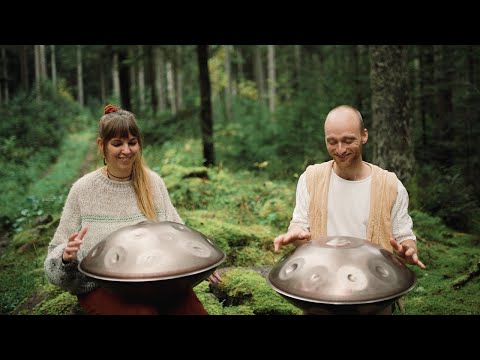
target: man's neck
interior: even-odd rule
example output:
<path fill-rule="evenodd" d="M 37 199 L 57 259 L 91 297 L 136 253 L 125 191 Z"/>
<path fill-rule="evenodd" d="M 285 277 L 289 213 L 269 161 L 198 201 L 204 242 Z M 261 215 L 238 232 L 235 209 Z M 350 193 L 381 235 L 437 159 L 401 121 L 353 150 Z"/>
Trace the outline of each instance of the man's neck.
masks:
<path fill-rule="evenodd" d="M 371 174 L 371 170 L 370 166 L 365 163 L 360 159 L 360 162 L 345 169 L 340 168 L 334 160 L 333 169 L 337 175 L 346 180 L 353 181 L 357 181 L 362 180 L 366 178 Z"/>

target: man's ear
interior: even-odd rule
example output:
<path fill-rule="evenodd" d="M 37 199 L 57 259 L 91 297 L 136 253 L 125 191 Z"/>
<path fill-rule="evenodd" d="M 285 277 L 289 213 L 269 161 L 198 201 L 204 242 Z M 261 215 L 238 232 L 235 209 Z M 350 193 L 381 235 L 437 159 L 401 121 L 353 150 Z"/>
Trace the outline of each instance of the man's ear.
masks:
<path fill-rule="evenodd" d="M 366 144 L 368 140 L 368 130 L 365 128 L 362 134 L 362 144 Z"/>

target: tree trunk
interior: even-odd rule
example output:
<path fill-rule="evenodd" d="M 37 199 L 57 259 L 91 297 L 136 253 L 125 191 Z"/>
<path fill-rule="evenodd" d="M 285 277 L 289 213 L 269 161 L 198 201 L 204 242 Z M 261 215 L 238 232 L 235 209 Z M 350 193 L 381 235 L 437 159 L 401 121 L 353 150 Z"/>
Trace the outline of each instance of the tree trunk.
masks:
<path fill-rule="evenodd" d="M 422 145 L 425 150 L 428 145 L 427 119 L 433 119 L 434 104 L 433 97 L 433 93 L 434 75 L 433 71 L 434 67 L 433 52 L 433 46 L 429 45 L 421 45 L 423 46 L 418 46 L 419 50 L 420 68 L 419 73 L 420 71 L 420 114 L 422 133 Z M 426 158 L 426 154 L 422 153 L 424 158 Z"/>
<path fill-rule="evenodd" d="M 269 109 L 271 114 L 274 114 L 276 106 L 276 78 L 275 49 L 274 45 L 268 45 L 267 50 L 268 48 L 268 86 L 269 92 Z"/>
<path fill-rule="evenodd" d="M 51 53 L 51 77 L 54 95 L 55 97 L 57 93 L 57 75 L 56 62 L 55 45 L 50 45 Z"/>
<path fill-rule="evenodd" d="M 105 107 L 106 101 L 106 84 L 105 67 L 105 63 L 103 59 L 101 59 L 100 62 L 100 67 L 99 71 L 100 75 L 100 91 L 101 105 L 102 103 Z"/>
<path fill-rule="evenodd" d="M 145 97 L 145 77 L 144 54 L 144 50 L 143 45 L 138 45 L 137 50 L 138 48 L 138 58 L 139 56 L 138 65 L 138 91 L 139 105 L 140 111 L 144 112 L 146 102 Z"/>
<path fill-rule="evenodd" d="M 46 54 L 45 45 L 39 45 L 39 50 L 40 70 L 40 75 L 41 85 L 43 86 L 48 77 L 47 75 L 46 58 Z"/>
<path fill-rule="evenodd" d="M 154 48 L 154 59 L 155 85 L 157 100 L 158 110 L 157 108 L 157 113 L 161 113 L 166 110 L 165 87 L 164 83 L 165 75 L 165 65 L 164 56 L 162 51 L 163 50 L 156 46 Z"/>
<path fill-rule="evenodd" d="M 201 127 L 203 146 L 203 155 L 204 159 L 203 162 L 204 166 L 210 166 L 215 164 L 215 158 L 213 136 L 213 123 L 211 101 L 211 88 L 208 65 L 208 45 L 197 45 L 197 53 L 199 72 L 200 91 L 201 99 Z"/>
<path fill-rule="evenodd" d="M 120 102 L 121 102 L 120 78 L 119 67 L 119 56 L 118 52 L 114 51 L 112 55 L 112 78 L 113 94 L 115 101 Z"/>
<path fill-rule="evenodd" d="M 20 52 L 20 74 L 22 87 L 24 91 L 29 91 L 30 89 L 29 82 L 29 78 L 28 57 L 28 49 L 27 45 L 21 45 Z"/>
<path fill-rule="evenodd" d="M 388 45 L 375 45 L 370 47 L 370 59 L 371 69 L 370 76 L 372 96 L 372 130 L 371 135 L 374 143 L 373 162 L 383 168 L 395 172 L 401 181 L 405 181 L 411 177 L 414 167 L 413 147 L 410 137 L 411 116 L 408 94 L 408 75 L 407 50 L 406 46 Z"/>
<path fill-rule="evenodd" d="M 255 80 L 257 85 L 258 97 L 258 98 L 261 103 L 264 103 L 265 95 L 264 75 L 263 70 L 263 66 L 261 54 L 261 49 L 260 45 L 254 45 L 254 58 Z"/>
<path fill-rule="evenodd" d="M 184 108 L 183 97 L 183 79 L 182 52 L 182 46 L 180 45 L 175 46 L 176 52 L 176 64 L 175 68 L 176 80 L 176 96 L 177 110 L 180 111 Z"/>
<path fill-rule="evenodd" d="M 3 98 L 2 100 L 4 104 L 8 104 L 9 102 L 9 92 L 8 79 L 8 75 L 7 66 L 8 66 L 6 53 L 6 49 L 2 47 L 1 55 L 2 59 L 1 64 L 2 62 L 2 68 L 3 88 Z"/>
<path fill-rule="evenodd" d="M 227 84 L 225 92 L 226 119 L 230 121 L 232 117 L 232 94 L 233 90 L 232 81 L 231 55 L 231 45 L 224 45 L 225 57 L 224 61 L 226 77 L 227 77 Z"/>
<path fill-rule="evenodd" d="M 171 108 L 171 113 L 175 116 L 177 112 L 177 106 L 175 90 L 175 86 L 173 68 L 171 61 L 167 61 L 166 67 L 167 77 L 167 86 L 168 96 Z"/>
<path fill-rule="evenodd" d="M 125 50 L 120 50 L 118 56 L 119 54 L 119 81 L 120 89 L 121 107 L 127 110 L 132 111 L 132 106 L 130 94 L 130 66 L 124 63 L 127 58 L 127 54 Z"/>
<path fill-rule="evenodd" d="M 138 92 L 137 79 L 136 68 L 137 64 L 134 60 L 135 56 L 135 51 L 133 46 L 127 46 L 127 64 L 123 64 L 128 68 L 129 84 L 130 107 L 130 111 L 134 111 L 133 107 L 138 105 Z"/>
<path fill-rule="evenodd" d="M 39 45 L 34 45 L 34 53 L 35 73 L 35 82 L 36 98 L 37 100 L 41 100 L 42 96 L 41 95 L 41 89 L 40 68 L 40 54 Z"/>
<path fill-rule="evenodd" d="M 301 45 L 292 45 L 294 46 L 293 51 L 294 49 L 294 67 L 295 71 L 294 76 L 293 87 L 297 93 L 299 91 L 301 83 L 301 76 L 302 62 L 301 55 L 302 57 L 301 49 Z"/>
<path fill-rule="evenodd" d="M 84 106 L 84 100 L 83 81 L 83 75 L 82 56 L 82 52 L 81 45 L 77 45 L 77 99 L 80 105 Z"/>

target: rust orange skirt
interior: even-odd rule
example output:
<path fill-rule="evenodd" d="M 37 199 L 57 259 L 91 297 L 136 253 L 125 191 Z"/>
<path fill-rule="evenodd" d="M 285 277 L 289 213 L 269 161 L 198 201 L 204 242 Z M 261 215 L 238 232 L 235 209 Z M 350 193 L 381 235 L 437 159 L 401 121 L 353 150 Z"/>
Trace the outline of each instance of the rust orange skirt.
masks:
<path fill-rule="evenodd" d="M 106 288 L 98 288 L 86 294 L 77 295 L 80 305 L 88 314 L 95 315 L 209 315 L 198 298 L 192 288 L 190 288 L 180 296 L 177 296 L 166 301 L 155 300 L 149 301 L 136 301 L 130 298 L 124 297 Z"/>

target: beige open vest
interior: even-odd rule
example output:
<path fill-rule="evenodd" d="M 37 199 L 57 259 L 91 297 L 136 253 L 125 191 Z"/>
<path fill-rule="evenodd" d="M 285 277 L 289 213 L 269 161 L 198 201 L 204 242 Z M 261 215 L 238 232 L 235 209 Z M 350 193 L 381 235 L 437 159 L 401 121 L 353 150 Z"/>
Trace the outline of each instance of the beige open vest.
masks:
<path fill-rule="evenodd" d="M 397 178 L 395 173 L 385 170 L 373 164 L 367 163 L 372 169 L 371 195 L 369 217 L 367 228 L 367 239 L 373 243 L 378 244 L 390 251 L 393 251 L 388 239 L 392 236 L 391 225 L 391 211 L 395 202 L 397 194 Z M 309 211 L 309 216 L 310 230 L 313 239 L 327 234 L 327 210 L 328 194 L 330 175 L 333 165 L 333 160 L 330 161 L 318 164 L 308 166 L 306 170 L 306 183 L 310 198 Z"/>

